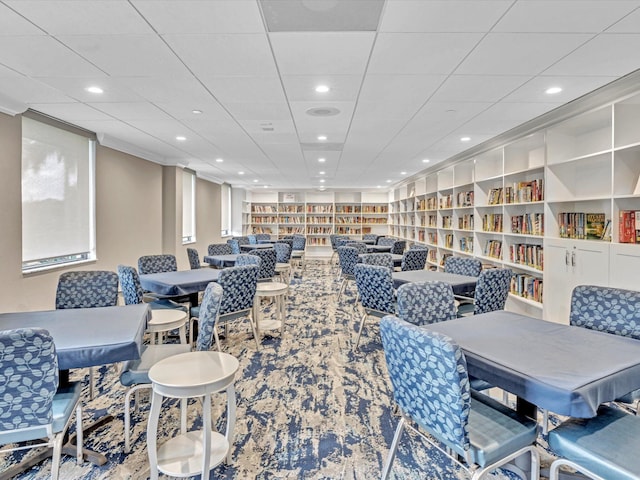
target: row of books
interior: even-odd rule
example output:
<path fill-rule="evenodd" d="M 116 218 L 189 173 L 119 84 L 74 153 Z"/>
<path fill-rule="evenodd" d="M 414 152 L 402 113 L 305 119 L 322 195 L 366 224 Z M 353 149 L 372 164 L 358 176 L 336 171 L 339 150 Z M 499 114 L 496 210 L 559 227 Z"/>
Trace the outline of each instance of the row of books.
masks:
<path fill-rule="evenodd" d="M 255 234 L 263 233 L 272 234 L 273 232 L 271 228 L 265 227 L 253 227 L 252 229 L 252 233 Z"/>
<path fill-rule="evenodd" d="M 565 212 L 561 212 L 557 215 L 559 235 L 562 238 L 597 240 L 603 240 L 608 239 L 606 231 L 608 228 L 604 213 Z M 610 232 L 608 236 L 610 240 Z"/>
<path fill-rule="evenodd" d="M 333 233 L 332 228 L 333 227 L 329 227 L 307 226 L 307 233 L 310 234 L 325 234 L 327 235 Z"/>
<path fill-rule="evenodd" d="M 473 237 L 464 237 L 459 239 L 460 251 L 471 253 L 473 252 Z"/>
<path fill-rule="evenodd" d="M 336 205 L 336 212 L 337 214 L 342 213 L 360 213 L 362 208 L 358 205 Z"/>
<path fill-rule="evenodd" d="M 452 196 L 453 195 L 450 194 L 440 197 L 439 206 L 440 209 L 447 209 L 452 208 Z"/>
<path fill-rule="evenodd" d="M 335 219 L 335 223 L 338 224 L 360 224 L 361 222 L 361 217 L 357 216 L 336 216 Z"/>
<path fill-rule="evenodd" d="M 424 198 L 420 200 L 416 203 L 416 210 L 435 210 L 437 207 L 436 197 L 430 197 L 428 198 Z"/>
<path fill-rule="evenodd" d="M 262 216 L 258 217 L 252 217 L 251 221 L 253 222 L 251 223 L 261 224 L 259 223 L 268 224 L 277 224 L 278 222 L 278 217 L 276 216 Z"/>
<path fill-rule="evenodd" d="M 252 204 L 251 207 L 251 212 L 254 213 L 277 213 L 277 210 L 275 205 L 260 205 Z"/>
<path fill-rule="evenodd" d="M 510 290 L 512 294 L 538 302 L 543 302 L 543 283 L 542 279 L 526 274 L 515 274 L 511 280 Z"/>
<path fill-rule="evenodd" d="M 453 234 L 447 234 L 445 235 L 444 236 L 444 244 L 445 248 L 453 248 L 454 237 Z"/>
<path fill-rule="evenodd" d="M 282 223 L 294 223 L 299 224 L 304 223 L 304 217 L 296 216 L 290 216 L 283 215 L 279 216 L 279 222 Z"/>
<path fill-rule="evenodd" d="M 511 233 L 519 234 L 540 235 L 540 236 L 544 235 L 544 213 L 534 213 L 528 214 L 513 216 L 511 218 Z"/>
<path fill-rule="evenodd" d="M 640 211 L 624 210 L 619 211 L 619 243 L 640 243 Z"/>
<path fill-rule="evenodd" d="M 443 216 L 442 219 L 442 228 L 446 228 L 448 229 L 453 228 L 452 221 L 452 216 Z"/>
<path fill-rule="evenodd" d="M 280 206 L 279 204 L 279 212 L 282 213 L 293 213 L 304 214 L 304 206 L 302 205 L 285 205 L 281 204 Z"/>
<path fill-rule="evenodd" d="M 384 205 L 363 205 L 362 208 L 362 212 L 365 213 L 384 213 L 384 214 L 388 213 L 388 206 Z"/>
<path fill-rule="evenodd" d="M 473 230 L 474 226 L 474 218 L 473 214 L 467 214 L 458 218 L 458 227 L 459 229 L 468 230 Z"/>
<path fill-rule="evenodd" d="M 503 232 L 503 214 L 484 214 L 482 220 L 482 230 L 486 232 Z"/>
<path fill-rule="evenodd" d="M 502 247 L 502 241 L 498 240 L 489 240 L 486 244 L 483 254 L 488 257 L 499 259 L 501 259 Z"/>
<path fill-rule="evenodd" d="M 304 235 L 305 231 L 304 232 L 304 227 L 280 227 L 279 230 L 279 235 L 286 235 L 297 234 Z"/>
<path fill-rule="evenodd" d="M 543 270 L 543 249 L 542 245 L 520 244 L 514 244 L 509 246 L 509 257 L 511 262 L 531 267 L 539 270 Z"/>
<path fill-rule="evenodd" d="M 459 192 L 457 195 L 457 206 L 460 207 L 470 207 L 474 205 L 474 193 L 473 191 L 469 191 L 467 192 Z"/>
<path fill-rule="evenodd" d="M 504 203 L 508 204 L 517 203 L 529 203 L 544 200 L 544 194 L 543 179 L 542 178 L 531 181 L 526 181 L 513 183 L 512 186 L 505 187 Z"/>
<path fill-rule="evenodd" d="M 306 222 L 306 223 L 317 224 L 332 224 L 333 222 L 333 218 L 329 216 L 313 216 L 311 217 L 307 217 Z"/>

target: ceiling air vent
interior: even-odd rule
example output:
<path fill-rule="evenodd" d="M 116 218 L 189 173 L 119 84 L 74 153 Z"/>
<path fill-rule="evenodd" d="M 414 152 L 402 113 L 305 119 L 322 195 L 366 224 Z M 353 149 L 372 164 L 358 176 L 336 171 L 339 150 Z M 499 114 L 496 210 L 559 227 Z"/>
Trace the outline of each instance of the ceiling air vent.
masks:
<path fill-rule="evenodd" d="M 315 108 L 311 108 L 305 111 L 310 116 L 322 117 L 333 116 L 340 114 L 340 110 L 336 108 L 330 107 L 317 107 Z"/>
<path fill-rule="evenodd" d="M 324 142 L 320 143 L 301 143 L 302 149 L 306 151 L 338 151 L 338 152 L 343 150 L 344 144 L 342 143 L 329 143 Z"/>

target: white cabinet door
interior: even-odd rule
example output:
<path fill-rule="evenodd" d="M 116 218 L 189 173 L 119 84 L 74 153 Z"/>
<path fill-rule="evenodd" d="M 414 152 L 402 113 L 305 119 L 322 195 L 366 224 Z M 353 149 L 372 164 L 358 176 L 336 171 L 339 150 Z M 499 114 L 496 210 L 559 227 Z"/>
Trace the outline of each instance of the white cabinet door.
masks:
<path fill-rule="evenodd" d="M 610 245 L 604 242 L 555 239 L 547 239 L 544 244 L 545 265 L 544 263 L 544 318 L 548 320 L 566 324 L 569 320 L 571 294 L 574 287 L 582 284 L 609 285 L 609 253 Z"/>
<path fill-rule="evenodd" d="M 618 288 L 640 291 L 640 245 L 632 244 L 611 244 L 610 267 L 610 286 Z"/>

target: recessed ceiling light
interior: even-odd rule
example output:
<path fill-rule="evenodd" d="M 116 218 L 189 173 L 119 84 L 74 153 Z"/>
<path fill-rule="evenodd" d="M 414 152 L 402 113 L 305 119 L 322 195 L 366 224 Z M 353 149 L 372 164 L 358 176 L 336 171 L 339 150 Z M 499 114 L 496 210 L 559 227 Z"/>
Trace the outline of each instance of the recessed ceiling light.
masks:
<path fill-rule="evenodd" d="M 401 175 L 405 175 L 408 173 L 405 171 L 401 171 L 401 173 L 400 171 Z"/>
<path fill-rule="evenodd" d="M 176 136 L 176 140 L 179 141 L 185 141 L 186 139 L 186 137 L 182 136 Z"/>
<path fill-rule="evenodd" d="M 461 136 L 460 141 L 464 142 L 467 142 L 471 140 L 471 139 L 472 138 L 464 136 L 466 137 L 462 137 Z"/>
<path fill-rule="evenodd" d="M 327 140 L 327 136 L 323 135 L 321 135 L 316 138 L 320 141 L 322 141 Z"/>
<path fill-rule="evenodd" d="M 91 93 L 97 94 L 101 94 L 104 92 L 103 89 L 97 86 L 89 86 L 91 87 L 87 87 L 85 90 Z"/>
<path fill-rule="evenodd" d="M 264 185 L 263 188 L 266 188 L 264 189 L 268 188 L 268 185 Z"/>
<path fill-rule="evenodd" d="M 203 112 L 201 110 L 195 109 L 191 111 L 193 112 L 191 113 L 198 115 L 198 114 L 202 114 Z"/>
<path fill-rule="evenodd" d="M 545 91 L 546 94 L 550 94 L 550 95 L 559 93 L 563 90 L 561 89 L 563 88 L 555 86 L 557 87 L 551 87 L 546 90 Z"/>
<path fill-rule="evenodd" d="M 246 173 L 243 171 L 239 171 L 238 173 L 239 175 L 243 175 Z"/>
<path fill-rule="evenodd" d="M 320 175 L 324 175 L 325 173 L 325 171 L 320 171 L 319 173 Z"/>
<path fill-rule="evenodd" d="M 329 92 L 330 88 L 328 86 L 324 85 L 318 85 L 317 87 L 316 85 L 315 91 L 318 93 L 325 93 Z"/>
<path fill-rule="evenodd" d="M 216 158 L 215 162 L 216 161 L 218 163 L 222 163 L 224 160 L 221 158 Z"/>
<path fill-rule="evenodd" d="M 423 158 L 422 163 L 428 163 L 431 161 L 428 159 L 424 159 Z"/>
<path fill-rule="evenodd" d="M 318 162 L 323 163 L 327 160 L 324 158 L 320 158 L 319 157 Z"/>
<path fill-rule="evenodd" d="M 253 181 L 254 183 L 258 183 L 259 180 L 258 179 L 254 179 Z"/>
<path fill-rule="evenodd" d="M 382 188 L 382 186 L 381 185 L 377 185 L 376 188 Z"/>
<path fill-rule="evenodd" d="M 320 179 L 319 181 L 320 183 L 324 183 L 325 181 L 325 179 Z"/>
<path fill-rule="evenodd" d="M 385 181 L 387 182 L 385 183 L 390 183 L 393 181 L 389 179 Z"/>

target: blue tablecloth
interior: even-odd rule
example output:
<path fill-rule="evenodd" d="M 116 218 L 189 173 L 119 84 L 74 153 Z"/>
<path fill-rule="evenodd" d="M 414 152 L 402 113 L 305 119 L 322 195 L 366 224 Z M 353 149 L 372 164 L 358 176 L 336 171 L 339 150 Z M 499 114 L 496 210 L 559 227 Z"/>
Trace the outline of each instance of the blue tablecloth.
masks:
<path fill-rule="evenodd" d="M 554 323 L 504 311 L 498 311 L 434 324 L 424 327 L 444 334 L 454 339 L 464 351 L 468 366 L 469 374 L 506 390 L 541 408 L 563 415 L 586 418 L 595 416 L 599 404 L 613 400 L 640 387 L 640 341 L 578 327 Z"/>
<path fill-rule="evenodd" d="M 272 243 L 261 243 L 259 244 L 248 244 L 240 245 L 240 249 L 245 252 L 248 252 L 255 249 L 265 249 L 274 248 L 274 244 Z"/>
<path fill-rule="evenodd" d="M 424 281 L 440 281 L 450 284 L 453 290 L 454 294 L 462 294 L 474 289 L 478 279 L 477 277 L 427 270 L 414 270 L 416 271 L 398 272 L 393 273 L 394 288 L 398 288 L 403 284 Z"/>
<path fill-rule="evenodd" d="M 222 268 L 235 266 L 236 261 L 238 254 L 227 254 L 225 255 L 220 255 L 204 256 L 204 262 L 212 266 Z"/>
<path fill-rule="evenodd" d="M 392 260 L 395 268 L 401 266 L 403 255 L 397 254 L 392 254 Z M 362 255 L 364 254 L 359 254 L 358 257 L 358 262 L 362 262 Z"/>
<path fill-rule="evenodd" d="M 208 268 L 190 270 L 139 275 L 142 288 L 146 290 L 157 294 L 171 296 L 177 296 L 194 294 L 205 290 L 207 285 L 211 282 L 217 281 L 220 270 Z"/>
<path fill-rule="evenodd" d="M 151 315 L 149 307 L 145 304 L 136 305 L 94 308 L 68 309 L 45 311 L 10 313 L 0 314 L 0 326 L 1 330 L 29 327 L 37 327 L 47 329 L 52 336 L 57 350 L 59 369 L 64 370 L 102 365 L 140 358 L 140 349 L 147 322 Z"/>

